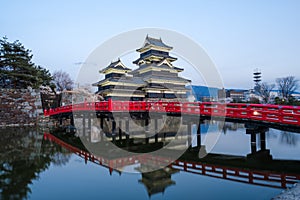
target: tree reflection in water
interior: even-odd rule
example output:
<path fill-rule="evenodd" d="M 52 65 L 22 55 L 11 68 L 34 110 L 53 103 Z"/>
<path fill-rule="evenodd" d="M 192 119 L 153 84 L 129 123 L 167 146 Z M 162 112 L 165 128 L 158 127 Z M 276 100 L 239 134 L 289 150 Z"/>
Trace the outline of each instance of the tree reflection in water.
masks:
<path fill-rule="evenodd" d="M 0 129 L 0 185 L 1 190 L 0 199 L 26 199 L 31 192 L 29 185 L 35 180 L 39 178 L 39 174 L 47 169 L 51 163 L 62 166 L 68 162 L 71 154 L 60 146 L 47 141 L 43 140 L 43 134 L 38 132 L 37 130 L 29 129 L 16 129 L 9 128 L 5 129 Z"/>

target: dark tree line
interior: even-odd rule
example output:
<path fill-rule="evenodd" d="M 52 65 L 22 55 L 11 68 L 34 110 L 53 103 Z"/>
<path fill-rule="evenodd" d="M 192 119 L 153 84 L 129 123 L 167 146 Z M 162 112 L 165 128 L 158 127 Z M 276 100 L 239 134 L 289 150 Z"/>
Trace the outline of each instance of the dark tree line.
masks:
<path fill-rule="evenodd" d="M 278 104 L 297 104 L 296 100 L 294 99 L 292 95 L 298 88 L 298 80 L 293 76 L 286 76 L 288 77 L 284 77 L 278 78 L 276 80 L 276 85 L 274 84 L 270 84 L 265 82 L 257 84 L 256 88 L 258 88 L 257 91 L 261 98 L 263 103 L 270 103 L 272 90 L 273 90 L 277 87 L 280 96 L 275 98 L 275 103 Z"/>
<path fill-rule="evenodd" d="M 5 36 L 3 39 L 0 39 L 0 84 L 2 88 L 26 88 L 29 86 L 33 88 L 37 88 L 41 85 L 51 85 L 52 77 L 49 71 L 46 69 L 33 63 L 32 60 L 33 54 L 32 56 L 31 50 L 25 48 L 22 43 L 17 40 L 13 42 L 9 42 Z"/>
<path fill-rule="evenodd" d="M 40 66 L 33 63 L 31 50 L 25 48 L 21 42 L 17 40 L 13 42 L 9 42 L 5 36 L 3 39 L 0 39 L 0 88 L 10 88 L 19 89 L 26 88 L 29 86 L 33 88 L 37 88 L 42 85 L 45 86 L 50 86 L 54 90 L 56 87 L 57 91 L 70 90 L 73 88 L 73 82 L 69 75 L 65 72 L 59 71 L 54 72 L 52 77 L 50 71 Z"/>

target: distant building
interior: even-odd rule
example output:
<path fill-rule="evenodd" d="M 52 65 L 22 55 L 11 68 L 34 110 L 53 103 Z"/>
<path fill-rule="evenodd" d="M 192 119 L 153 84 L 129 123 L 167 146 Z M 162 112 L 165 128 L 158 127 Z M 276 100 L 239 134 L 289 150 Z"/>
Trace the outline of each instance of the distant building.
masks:
<path fill-rule="evenodd" d="M 191 85 L 186 87 L 190 90 L 189 94 L 194 96 L 196 101 L 208 102 L 209 101 L 218 101 L 218 90 L 220 89 L 212 87 L 202 86 Z"/>
<path fill-rule="evenodd" d="M 280 91 L 278 90 L 273 90 L 270 92 L 270 96 L 271 102 L 275 102 L 275 98 L 277 97 L 282 98 L 282 95 Z M 300 101 L 300 92 L 295 91 L 291 93 L 291 95 L 295 100 Z"/>
<path fill-rule="evenodd" d="M 219 89 L 218 92 L 218 101 L 222 102 L 226 102 L 226 91 L 223 87 L 222 89 Z"/>
<path fill-rule="evenodd" d="M 226 92 L 226 98 L 231 98 L 233 101 L 238 102 L 245 102 L 246 100 L 246 94 L 248 91 L 249 90 L 239 89 L 227 89 Z"/>
<path fill-rule="evenodd" d="M 234 89 L 228 89 L 230 90 L 226 90 L 226 97 L 230 97 L 231 98 L 235 101 L 240 102 L 246 101 L 245 98 L 245 92 L 248 92 L 248 90 Z"/>
<path fill-rule="evenodd" d="M 300 101 L 300 92 L 293 92 L 291 95 L 298 101 Z"/>
<path fill-rule="evenodd" d="M 152 38 L 147 36 L 142 47 L 136 50 L 136 51 L 140 53 L 140 57 L 136 60 L 132 62 L 140 67 L 133 71 L 129 68 L 128 68 L 119 60 L 112 63 L 99 72 L 105 74 L 105 79 L 93 84 L 93 86 L 98 86 L 98 93 L 106 99 L 133 100 L 170 100 L 175 99 L 181 101 L 186 101 L 187 97 L 187 93 L 186 84 L 190 82 L 190 80 L 179 77 L 178 73 L 183 71 L 184 69 L 173 66 L 172 62 L 178 59 L 169 55 L 169 53 L 173 48 L 163 43 L 161 39 Z"/>
<path fill-rule="evenodd" d="M 261 72 L 258 68 L 256 69 L 255 70 L 253 74 L 253 79 L 255 84 L 254 89 L 254 93 L 258 93 L 258 92 L 260 89 L 260 85 L 262 78 Z"/>

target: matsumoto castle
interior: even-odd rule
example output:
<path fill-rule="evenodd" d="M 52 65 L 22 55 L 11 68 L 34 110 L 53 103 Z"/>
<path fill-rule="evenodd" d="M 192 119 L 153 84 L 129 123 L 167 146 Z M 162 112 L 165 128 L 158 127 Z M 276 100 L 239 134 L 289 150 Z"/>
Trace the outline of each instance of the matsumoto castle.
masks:
<path fill-rule="evenodd" d="M 177 101 L 186 101 L 187 97 L 187 92 L 186 85 L 192 81 L 178 76 L 178 73 L 183 71 L 183 69 L 178 67 L 173 66 L 172 62 L 176 61 L 177 58 L 170 56 L 169 53 L 172 49 L 172 47 L 167 45 L 160 39 L 152 38 L 147 35 L 144 43 L 142 47 L 136 50 L 141 56 L 132 63 L 138 65 L 138 69 L 132 70 L 124 65 L 120 60 L 120 58 L 99 72 L 105 74 L 105 78 L 98 82 L 92 85 L 98 87 L 97 93 L 105 98 L 103 99 L 124 100 L 145 100 L 149 101 L 166 100 L 171 100 L 176 98 Z"/>

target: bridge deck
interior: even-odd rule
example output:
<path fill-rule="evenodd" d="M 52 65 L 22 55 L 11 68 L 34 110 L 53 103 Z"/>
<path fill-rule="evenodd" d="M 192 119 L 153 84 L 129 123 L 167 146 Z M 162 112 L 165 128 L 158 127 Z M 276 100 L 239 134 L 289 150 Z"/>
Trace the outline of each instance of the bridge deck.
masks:
<path fill-rule="evenodd" d="M 102 113 L 115 112 L 146 112 L 168 114 L 188 115 L 210 117 L 221 117 L 234 119 L 266 122 L 287 125 L 300 126 L 300 106 L 288 106 L 264 104 L 248 104 L 232 103 L 226 104 L 211 102 L 163 102 L 161 101 L 157 102 L 135 101 L 116 101 L 108 100 L 110 101 L 94 102 L 88 102 L 65 106 L 43 111 L 45 116 L 55 116 L 60 114 L 76 112 L 98 112 Z"/>

